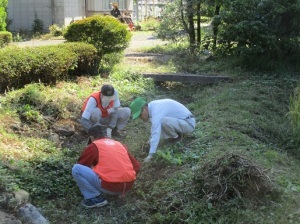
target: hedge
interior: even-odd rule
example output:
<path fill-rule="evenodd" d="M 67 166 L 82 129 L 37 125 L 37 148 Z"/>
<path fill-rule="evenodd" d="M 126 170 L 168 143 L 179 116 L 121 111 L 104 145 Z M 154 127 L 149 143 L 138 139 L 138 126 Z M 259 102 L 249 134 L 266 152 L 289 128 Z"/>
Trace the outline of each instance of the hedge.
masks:
<path fill-rule="evenodd" d="M 95 74 L 98 68 L 99 57 L 97 55 L 97 51 L 93 45 L 82 43 L 70 43 L 66 44 L 62 44 L 49 46 L 29 47 L 24 48 L 16 47 L 6 47 L 0 50 L 0 92 L 4 92 L 6 89 L 19 88 L 27 84 L 34 82 L 41 82 L 47 84 L 53 84 L 60 80 L 66 79 L 73 75 L 77 75 L 84 74 L 84 75 Z"/>
<path fill-rule="evenodd" d="M 12 42 L 12 33 L 11 33 L 7 31 L 0 31 L 0 47 L 3 47 L 7 45 Z"/>

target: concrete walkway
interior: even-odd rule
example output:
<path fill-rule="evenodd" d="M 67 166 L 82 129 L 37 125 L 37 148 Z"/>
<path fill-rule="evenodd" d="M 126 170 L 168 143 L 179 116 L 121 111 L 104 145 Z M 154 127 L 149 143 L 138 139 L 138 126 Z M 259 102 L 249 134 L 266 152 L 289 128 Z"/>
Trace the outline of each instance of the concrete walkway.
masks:
<path fill-rule="evenodd" d="M 128 47 L 125 51 L 125 53 L 128 53 L 134 51 L 139 48 L 144 47 L 149 47 L 161 44 L 163 44 L 167 43 L 167 41 L 163 41 L 155 37 L 152 33 L 148 32 L 135 32 L 132 37 L 132 38 Z M 57 40 L 33 40 L 21 42 L 14 42 L 10 44 L 12 45 L 24 47 L 33 46 L 39 46 L 52 45 L 59 44 L 65 42 L 65 40 L 63 39 L 59 39 Z"/>
<path fill-rule="evenodd" d="M 64 38 L 59 40 L 33 40 L 21 42 L 14 42 L 10 44 L 11 46 L 16 45 L 14 46 L 26 47 L 41 46 L 52 45 L 59 44 L 65 42 Z"/>

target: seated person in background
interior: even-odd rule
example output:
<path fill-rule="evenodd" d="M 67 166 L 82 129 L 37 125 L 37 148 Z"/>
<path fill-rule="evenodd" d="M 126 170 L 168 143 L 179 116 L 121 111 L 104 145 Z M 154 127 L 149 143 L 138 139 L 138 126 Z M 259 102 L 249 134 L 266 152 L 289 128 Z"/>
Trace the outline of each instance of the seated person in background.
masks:
<path fill-rule="evenodd" d="M 140 164 L 129 152 L 126 146 L 119 142 L 106 137 L 106 127 L 98 124 L 89 129 L 88 133 L 92 141 L 83 151 L 77 163 L 72 167 L 72 174 L 84 198 L 84 199 L 81 203 L 85 208 L 102 207 L 108 203 L 103 194 L 118 195 L 124 195 L 132 188 L 138 172 L 140 168 Z"/>
<path fill-rule="evenodd" d="M 122 22 L 122 18 L 120 10 L 118 8 L 118 4 L 119 3 L 116 2 L 112 3 L 113 10 L 112 8 L 111 12 L 111 15 L 115 17 L 116 18 L 120 19 L 121 23 Z"/>
<path fill-rule="evenodd" d="M 149 142 L 150 146 L 149 154 L 144 162 L 150 161 L 153 156 L 156 152 L 160 139 L 166 139 L 170 138 L 172 142 L 180 139 L 181 134 L 190 133 L 194 131 L 196 125 L 196 121 L 194 115 L 182 104 L 174 100 L 170 99 L 165 99 L 155 100 L 148 103 L 142 98 L 137 98 L 131 103 L 130 108 L 132 112 L 133 119 L 140 118 L 146 123 L 149 119 L 151 123 L 151 137 Z"/>
<path fill-rule="evenodd" d="M 121 107 L 120 101 L 118 96 L 118 92 L 114 88 L 112 85 L 102 85 L 101 90 L 93 93 L 85 100 L 81 112 L 81 117 L 80 122 L 86 131 L 87 132 L 92 125 L 98 124 L 107 125 L 107 137 L 111 138 L 112 136 L 117 137 L 122 137 L 121 130 L 123 130 L 126 124 L 130 117 L 131 112 L 128 107 Z"/>

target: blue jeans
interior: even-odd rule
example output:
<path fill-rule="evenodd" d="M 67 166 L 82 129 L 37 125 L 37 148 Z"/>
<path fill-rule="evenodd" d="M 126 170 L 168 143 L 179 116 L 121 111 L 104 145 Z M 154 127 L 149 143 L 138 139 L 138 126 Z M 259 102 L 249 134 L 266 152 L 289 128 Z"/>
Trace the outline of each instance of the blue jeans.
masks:
<path fill-rule="evenodd" d="M 96 197 L 102 193 L 110 194 L 113 195 L 117 195 L 121 193 L 111 192 L 102 188 L 101 186 L 101 182 L 102 182 L 98 175 L 90 168 L 86 166 L 79 164 L 75 164 L 72 169 L 72 173 L 73 177 L 77 184 L 84 198 L 84 199 L 88 199 Z"/>

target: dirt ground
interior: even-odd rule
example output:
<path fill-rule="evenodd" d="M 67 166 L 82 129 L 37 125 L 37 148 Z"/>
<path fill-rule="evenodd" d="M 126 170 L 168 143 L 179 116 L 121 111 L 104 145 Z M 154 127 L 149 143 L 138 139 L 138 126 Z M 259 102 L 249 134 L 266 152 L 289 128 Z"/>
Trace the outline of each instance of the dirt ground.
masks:
<path fill-rule="evenodd" d="M 18 219 L 12 214 L 10 214 L 4 211 L 1 211 L 1 208 L 0 211 L 0 224 L 15 224 L 19 223 L 17 221 Z"/>

